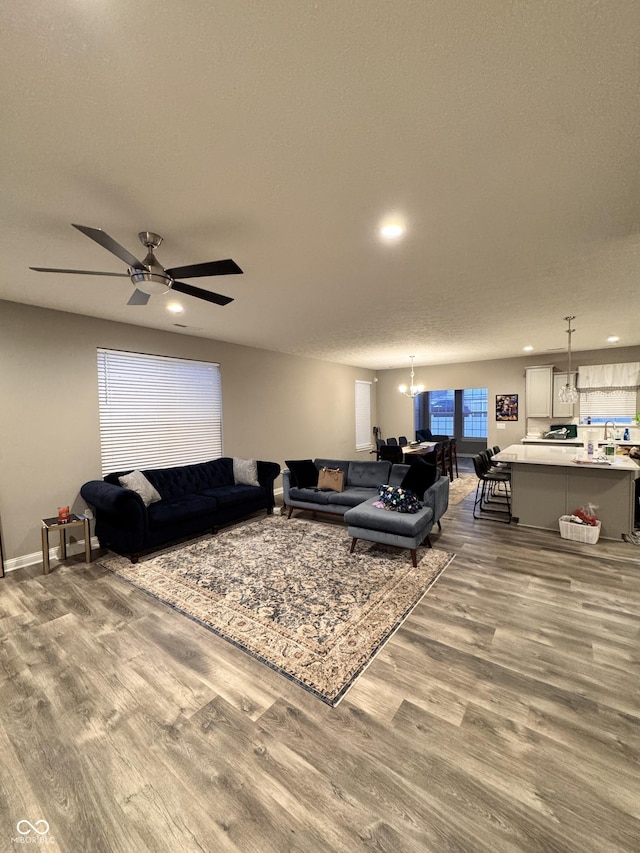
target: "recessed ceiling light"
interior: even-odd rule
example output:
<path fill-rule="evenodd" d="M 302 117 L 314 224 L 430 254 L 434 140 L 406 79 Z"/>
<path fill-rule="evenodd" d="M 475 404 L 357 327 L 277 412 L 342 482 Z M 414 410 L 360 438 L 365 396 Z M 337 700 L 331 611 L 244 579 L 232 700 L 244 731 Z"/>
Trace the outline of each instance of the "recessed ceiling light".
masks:
<path fill-rule="evenodd" d="M 619 337 L 617 336 L 611 336 L 607 338 L 607 342 L 611 343 L 615 343 L 619 341 Z"/>
<path fill-rule="evenodd" d="M 177 303 L 169 303 L 167 306 L 167 310 L 173 313 L 177 314 L 183 312 L 183 306 Z"/>
<path fill-rule="evenodd" d="M 388 222 L 382 225 L 379 230 L 379 233 L 382 238 L 386 240 L 395 240 L 400 238 L 405 232 L 405 226 L 399 222 L 396 221 L 392 222 Z"/>
<path fill-rule="evenodd" d="M 523 351 L 527 352 L 531 352 L 534 348 L 532 347 L 534 346 L 528 345 L 524 347 L 523 346 Z"/>

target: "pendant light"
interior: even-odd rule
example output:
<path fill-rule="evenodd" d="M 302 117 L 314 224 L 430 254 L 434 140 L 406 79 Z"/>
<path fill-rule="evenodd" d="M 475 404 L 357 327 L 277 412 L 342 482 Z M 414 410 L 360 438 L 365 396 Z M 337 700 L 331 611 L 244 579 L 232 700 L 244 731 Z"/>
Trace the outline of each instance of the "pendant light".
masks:
<path fill-rule="evenodd" d="M 571 323 L 575 318 L 575 316 L 568 316 L 563 319 L 568 322 L 568 327 L 567 331 L 568 337 L 568 363 L 567 380 L 566 384 L 561 387 L 558 397 L 560 402 L 573 405 L 577 402 L 579 397 L 577 389 L 573 383 L 571 371 L 571 338 L 572 334 L 575 330 L 571 328 Z"/>
<path fill-rule="evenodd" d="M 398 389 L 401 393 L 410 398 L 413 399 L 424 391 L 424 385 L 420 384 L 418 385 L 414 385 L 414 374 L 413 363 L 414 357 L 413 355 L 409 357 L 411 361 L 410 384 L 408 388 L 405 384 L 400 385 Z"/>

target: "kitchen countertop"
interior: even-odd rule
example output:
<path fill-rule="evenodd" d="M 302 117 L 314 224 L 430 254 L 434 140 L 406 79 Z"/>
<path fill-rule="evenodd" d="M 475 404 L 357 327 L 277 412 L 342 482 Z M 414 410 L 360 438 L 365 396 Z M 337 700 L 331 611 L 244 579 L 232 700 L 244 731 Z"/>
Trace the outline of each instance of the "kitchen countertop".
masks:
<path fill-rule="evenodd" d="M 544 445 L 528 444 L 510 445 L 493 456 L 491 460 L 519 464 L 564 467 L 575 469 L 595 469 L 624 472 L 637 471 L 640 467 L 637 462 L 627 456 L 619 455 L 614 456 L 611 462 L 602 464 L 594 463 L 577 463 L 575 459 L 578 451 L 576 445 L 570 445 L 568 441 L 548 440 Z"/>
<path fill-rule="evenodd" d="M 585 441 L 581 439 L 550 439 L 526 437 L 520 440 L 522 444 L 564 445 L 583 447 Z M 640 445 L 640 441 L 632 441 L 614 440 L 614 444 L 621 446 L 636 446 Z M 611 442 L 600 439 L 596 442 L 600 447 Z"/>

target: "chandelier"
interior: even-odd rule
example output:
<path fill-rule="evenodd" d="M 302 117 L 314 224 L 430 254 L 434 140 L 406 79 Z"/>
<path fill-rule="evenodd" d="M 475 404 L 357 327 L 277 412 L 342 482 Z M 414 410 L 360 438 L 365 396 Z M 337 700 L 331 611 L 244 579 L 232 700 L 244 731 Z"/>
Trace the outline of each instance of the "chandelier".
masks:
<path fill-rule="evenodd" d="M 408 388 L 406 384 L 401 384 L 398 389 L 401 393 L 410 398 L 413 399 L 424 391 L 424 385 L 421 384 L 417 385 L 414 384 L 414 374 L 413 363 L 414 357 L 413 355 L 409 357 L 411 361 L 410 384 Z"/>
<path fill-rule="evenodd" d="M 558 395 L 560 403 L 575 404 L 578 400 L 578 391 L 572 381 L 571 366 L 571 338 L 572 334 L 575 330 L 571 328 L 571 322 L 576 318 L 573 316 L 568 316 L 564 318 L 568 323 L 568 327 L 567 331 L 568 337 L 568 360 L 567 383 L 561 387 Z"/>

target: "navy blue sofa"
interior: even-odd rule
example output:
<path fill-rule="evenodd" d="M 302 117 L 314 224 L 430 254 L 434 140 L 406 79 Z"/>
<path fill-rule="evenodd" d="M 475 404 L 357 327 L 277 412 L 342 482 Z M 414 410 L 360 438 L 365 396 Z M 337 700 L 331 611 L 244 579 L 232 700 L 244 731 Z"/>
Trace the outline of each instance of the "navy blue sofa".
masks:
<path fill-rule="evenodd" d="M 130 472 L 126 471 L 109 474 L 102 480 L 89 481 L 81 487 L 80 495 L 95 510 L 95 532 L 102 547 L 131 558 L 134 563 L 142 553 L 162 547 L 172 542 L 216 530 L 220 526 L 242 519 L 263 509 L 271 515 L 274 505 L 274 482 L 281 470 L 277 463 L 257 461 L 258 486 L 234 483 L 233 458 L 223 457 L 209 462 L 169 468 L 149 469 L 141 471 L 161 496 L 161 500 L 146 506 L 139 494 L 120 485 L 118 478 Z"/>

